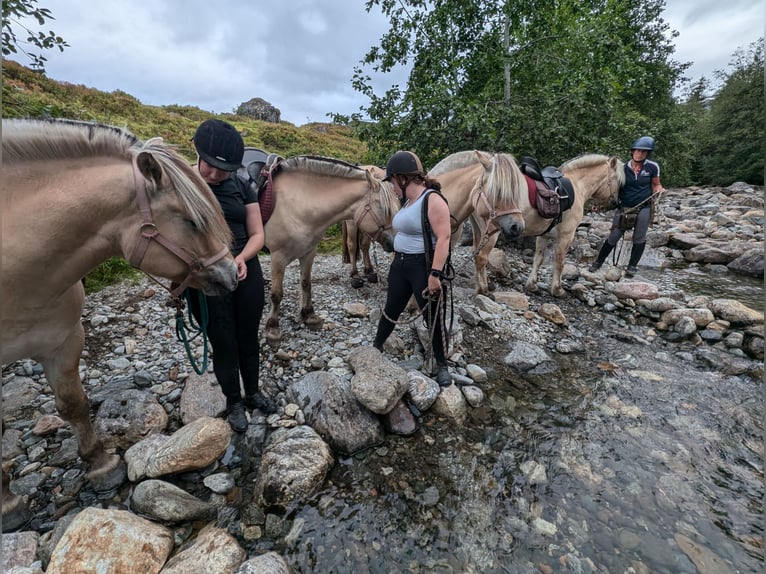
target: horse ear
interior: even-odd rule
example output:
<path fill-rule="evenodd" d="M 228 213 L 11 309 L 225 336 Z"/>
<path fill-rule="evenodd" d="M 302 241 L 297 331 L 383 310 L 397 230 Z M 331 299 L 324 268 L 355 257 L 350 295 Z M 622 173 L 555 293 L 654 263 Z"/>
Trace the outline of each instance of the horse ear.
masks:
<path fill-rule="evenodd" d="M 137 155 L 136 162 L 139 170 L 144 177 L 154 183 L 155 187 L 159 187 L 163 173 L 162 169 L 160 165 L 151 153 L 143 151 Z"/>
<path fill-rule="evenodd" d="M 615 169 L 617 169 L 618 165 L 618 159 L 616 156 L 612 156 L 611 158 L 610 156 L 609 162 L 610 168 Z"/>

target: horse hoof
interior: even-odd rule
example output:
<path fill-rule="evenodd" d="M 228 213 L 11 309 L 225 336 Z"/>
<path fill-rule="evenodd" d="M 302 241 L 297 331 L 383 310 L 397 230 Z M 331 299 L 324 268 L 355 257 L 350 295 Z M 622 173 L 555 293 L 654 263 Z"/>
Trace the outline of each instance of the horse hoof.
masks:
<path fill-rule="evenodd" d="M 91 483 L 92 489 L 98 493 L 104 493 L 113 491 L 126 482 L 127 474 L 126 465 L 118 455 L 113 455 L 104 466 L 90 470 L 86 475 L 86 479 Z"/>
<path fill-rule="evenodd" d="M 372 273 L 365 276 L 366 280 L 370 283 L 374 283 L 372 284 L 378 283 L 379 279 L 377 273 Z"/>
<path fill-rule="evenodd" d="M 318 331 L 322 329 L 323 324 L 323 320 L 318 318 L 315 319 L 306 321 L 306 326 L 309 330 L 314 331 Z"/>
<path fill-rule="evenodd" d="M 357 277 L 353 277 L 351 280 L 351 286 L 356 289 L 360 288 L 364 285 L 364 281 L 361 278 Z"/>
<path fill-rule="evenodd" d="M 266 330 L 265 337 L 268 345 L 273 348 L 278 348 L 281 342 L 282 338 L 281 331 L 277 330 L 272 331 Z"/>
<path fill-rule="evenodd" d="M 26 506 L 22 497 L 18 495 L 14 495 L 2 501 L 2 532 L 12 532 L 27 524 L 32 517 L 30 510 Z"/>

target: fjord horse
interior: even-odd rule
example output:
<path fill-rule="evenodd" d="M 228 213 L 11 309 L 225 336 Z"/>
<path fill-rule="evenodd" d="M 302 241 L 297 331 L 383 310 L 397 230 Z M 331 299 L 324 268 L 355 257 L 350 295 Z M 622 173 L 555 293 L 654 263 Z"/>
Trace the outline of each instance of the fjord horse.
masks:
<path fill-rule="evenodd" d="M 448 201 L 453 226 L 452 235 L 453 246 L 460 238 L 460 232 L 463 222 L 470 217 L 483 223 L 481 234 L 476 236 L 474 229 L 474 251 L 490 241 L 494 245 L 497 239 L 497 233 L 501 232 L 508 238 L 518 237 L 524 232 L 525 224 L 521 208 L 526 190 L 526 181 L 512 154 L 470 150 L 454 153 L 444 158 L 428 172 L 429 177 L 437 180 L 441 185 L 441 191 Z M 477 293 L 487 294 L 486 281 L 483 287 L 479 279 L 479 262 L 477 258 Z"/>
<path fill-rule="evenodd" d="M 274 210 L 265 226 L 265 243 L 271 255 L 271 280 L 270 297 L 271 307 L 265 323 L 265 337 L 272 346 L 283 338 L 278 319 L 282 299 L 285 267 L 294 260 L 299 259 L 301 274 L 301 292 L 300 317 L 303 323 L 312 330 L 319 330 L 324 322 L 314 311 L 311 293 L 311 272 L 318 245 L 328 227 L 343 220 L 352 219 L 356 226 L 389 251 L 393 251 L 393 235 L 390 224 L 398 203 L 390 186 L 382 185 L 368 170 L 336 159 L 313 156 L 296 156 L 282 160 L 271 176 L 274 201 Z"/>
<path fill-rule="evenodd" d="M 623 162 L 617 158 L 598 154 L 585 154 L 566 162 L 558 168 L 572 183 L 574 190 L 574 199 L 571 207 L 562 213 L 560 222 L 554 224 L 554 220 L 541 217 L 534 206 L 529 203 L 528 193 L 523 193 L 521 203 L 525 225 L 522 236 L 536 236 L 535 252 L 531 271 L 525 285 L 527 290 L 535 293 L 538 289 L 538 273 L 543 261 L 546 249 L 551 242 L 554 246 L 553 273 L 550 290 L 552 295 L 559 297 L 564 294 L 561 282 L 561 276 L 567 251 L 574 237 L 577 228 L 583 217 L 586 203 L 602 209 L 610 209 L 616 206 L 620 187 L 624 182 Z M 480 245 L 480 238 L 485 234 L 486 224 L 480 219 L 472 217 L 471 222 L 473 227 L 475 255 L 479 292 L 484 293 L 488 292 L 486 269 L 487 257 L 497 241 L 497 235 Z"/>
<path fill-rule="evenodd" d="M 107 453 L 91 424 L 88 402 L 78 372 L 85 337 L 81 319 L 85 295 L 80 278 L 111 257 L 121 256 L 143 271 L 172 280 L 181 286 L 175 294 L 191 285 L 215 296 L 233 290 L 237 285 L 236 267 L 229 252 L 231 236 L 215 197 L 199 174 L 172 148 L 157 138 L 142 142 L 124 129 L 68 120 L 2 120 L 2 180 L 0 184 L 3 219 L 1 244 L 2 264 L 0 314 L 0 362 L 5 363 L 29 357 L 41 363 L 61 417 L 72 425 L 81 458 L 90 465 L 88 476 L 96 489 L 113 489 L 115 480 L 122 481 L 119 455 Z M 19 512 L 18 499 L 11 496 L 3 473 L 3 517 Z"/>

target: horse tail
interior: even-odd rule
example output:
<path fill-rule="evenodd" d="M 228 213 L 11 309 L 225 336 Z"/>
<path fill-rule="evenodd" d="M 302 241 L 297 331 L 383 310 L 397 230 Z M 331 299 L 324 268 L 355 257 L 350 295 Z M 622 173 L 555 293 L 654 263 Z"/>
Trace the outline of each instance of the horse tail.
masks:
<path fill-rule="evenodd" d="M 347 223 L 344 219 L 342 222 L 342 264 L 350 264 L 350 253 L 348 247 L 348 234 Z"/>

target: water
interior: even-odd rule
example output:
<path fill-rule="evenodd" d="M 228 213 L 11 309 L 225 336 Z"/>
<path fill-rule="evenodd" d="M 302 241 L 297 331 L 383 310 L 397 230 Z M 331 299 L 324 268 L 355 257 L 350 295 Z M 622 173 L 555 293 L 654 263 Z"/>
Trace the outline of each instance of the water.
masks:
<path fill-rule="evenodd" d="M 662 270 L 644 268 L 640 269 L 641 276 L 654 283 L 663 291 L 692 293 L 698 295 L 704 295 L 716 298 L 725 298 L 734 299 L 756 310 L 764 311 L 764 282 L 762 278 L 726 273 L 711 275 L 710 271 L 698 266 L 687 266 L 682 268 L 666 269 Z"/>
<path fill-rule="evenodd" d="M 530 572 L 548 571 L 696 573 L 695 563 L 679 546 L 689 539 L 709 552 L 707 572 L 758 572 L 762 566 L 763 466 L 761 388 L 753 380 L 695 371 L 675 357 L 659 359 L 648 349 L 617 345 L 599 351 L 587 361 L 574 357 L 557 373 L 526 376 L 497 371 L 487 388 L 487 406 L 471 411 L 467 422 L 458 428 L 429 414 L 415 437 L 388 437 L 383 448 L 338 462 L 324 490 L 309 503 L 290 510 L 286 519 L 302 526 L 294 545 L 280 550 L 296 572 Z M 529 464 L 545 471 L 545 481 L 530 480 Z M 605 368 L 602 353 L 613 359 Z"/>
<path fill-rule="evenodd" d="M 477 339 L 469 347 L 490 349 L 476 363 L 495 366 L 482 388 L 486 399 L 460 426 L 427 412 L 416 435 L 408 437 L 387 436 L 383 447 L 337 461 L 323 489 L 312 499 L 289 508 L 283 515 L 283 536 L 259 539 L 249 551 L 277 550 L 296 573 L 534 573 L 545 572 L 695 574 L 753 573 L 763 571 L 763 381 L 714 373 L 694 361 L 694 349 L 658 341 L 651 345 L 630 344 L 618 337 L 587 338 L 584 353 L 557 356 L 558 370 L 521 375 L 501 366 L 508 346 L 492 347 L 481 330 L 468 330 L 465 336 Z M 756 309 L 762 309 L 763 282 L 734 275 L 712 276 L 693 267 L 675 270 L 641 269 L 641 274 L 667 291 L 736 299 Z M 579 319 L 608 331 L 615 320 L 594 309 Z"/>

